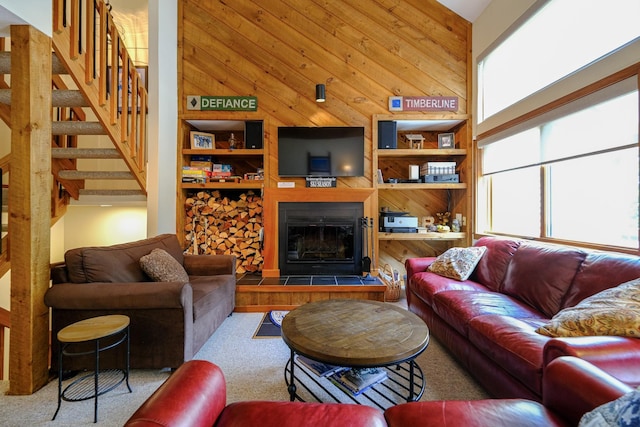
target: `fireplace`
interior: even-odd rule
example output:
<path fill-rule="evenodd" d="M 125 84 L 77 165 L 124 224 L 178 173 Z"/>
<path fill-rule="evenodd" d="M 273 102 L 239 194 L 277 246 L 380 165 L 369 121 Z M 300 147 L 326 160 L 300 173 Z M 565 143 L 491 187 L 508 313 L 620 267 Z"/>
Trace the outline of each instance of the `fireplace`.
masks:
<path fill-rule="evenodd" d="M 281 275 L 362 275 L 362 236 L 361 219 L 363 215 L 363 204 L 358 202 L 282 202 L 278 204 L 279 222 L 279 266 Z"/>

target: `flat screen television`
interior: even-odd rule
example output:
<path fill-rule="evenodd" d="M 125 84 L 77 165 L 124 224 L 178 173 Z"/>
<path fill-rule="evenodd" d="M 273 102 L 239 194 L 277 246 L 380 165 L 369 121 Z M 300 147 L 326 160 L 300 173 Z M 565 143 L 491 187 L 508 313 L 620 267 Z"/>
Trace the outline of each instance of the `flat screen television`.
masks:
<path fill-rule="evenodd" d="M 364 127 L 278 127 L 278 175 L 284 177 L 329 176 L 341 177 L 352 176 L 364 176 Z"/>

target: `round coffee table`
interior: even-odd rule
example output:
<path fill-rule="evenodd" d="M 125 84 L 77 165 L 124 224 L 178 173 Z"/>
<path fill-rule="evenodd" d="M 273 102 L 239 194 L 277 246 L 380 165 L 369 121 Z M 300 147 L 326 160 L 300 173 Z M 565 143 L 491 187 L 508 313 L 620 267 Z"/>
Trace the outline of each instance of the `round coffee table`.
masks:
<path fill-rule="evenodd" d="M 427 348 L 429 341 L 429 330 L 424 321 L 414 314 L 404 309 L 391 304 L 376 301 L 345 299 L 332 299 L 305 304 L 291 311 L 283 320 L 281 332 L 283 340 L 291 350 L 291 356 L 285 369 L 285 376 L 291 400 L 304 400 L 297 394 L 296 375 L 296 355 L 300 355 L 325 364 L 351 368 L 390 367 L 388 372 L 396 374 L 402 364 L 406 364 L 406 395 L 403 400 L 410 401 L 418 400 L 424 391 L 424 378 L 415 358 Z M 416 391 L 416 380 L 420 382 Z M 323 383 L 312 381 L 319 385 Z"/>

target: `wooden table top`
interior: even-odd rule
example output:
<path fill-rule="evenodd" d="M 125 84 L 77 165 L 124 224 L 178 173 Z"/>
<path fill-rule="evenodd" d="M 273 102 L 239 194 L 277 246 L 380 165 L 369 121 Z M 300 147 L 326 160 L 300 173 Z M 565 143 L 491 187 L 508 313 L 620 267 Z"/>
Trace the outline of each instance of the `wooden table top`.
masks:
<path fill-rule="evenodd" d="M 422 319 L 407 310 L 388 303 L 365 300 L 343 299 L 333 299 L 308 303 L 289 312 L 284 318 L 281 331 L 283 339 L 290 348 L 297 353 L 325 363 L 341 366 L 359 367 L 382 366 L 398 363 L 415 357 L 425 349 L 429 342 L 429 329 Z"/>
<path fill-rule="evenodd" d="M 67 326 L 58 332 L 57 337 L 60 342 L 74 343 L 88 341 L 106 337 L 119 332 L 126 328 L 129 324 L 130 320 L 128 316 L 122 315 L 106 315 L 82 320 Z"/>

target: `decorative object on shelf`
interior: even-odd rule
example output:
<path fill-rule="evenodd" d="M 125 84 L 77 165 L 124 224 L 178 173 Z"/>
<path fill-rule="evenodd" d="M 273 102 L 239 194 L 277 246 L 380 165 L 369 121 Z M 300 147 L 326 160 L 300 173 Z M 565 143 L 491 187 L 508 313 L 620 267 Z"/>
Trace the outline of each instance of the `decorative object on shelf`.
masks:
<path fill-rule="evenodd" d="M 195 131 L 191 131 L 190 134 L 191 149 L 213 149 L 215 144 L 215 135 L 213 134 Z"/>
<path fill-rule="evenodd" d="M 325 85 L 323 84 L 317 84 L 316 87 L 316 102 L 320 103 L 325 102 L 326 98 L 326 92 Z"/>
<path fill-rule="evenodd" d="M 405 137 L 409 142 L 411 148 L 414 149 L 421 149 L 423 148 L 424 136 L 420 134 L 409 134 L 405 135 Z"/>
<path fill-rule="evenodd" d="M 234 133 L 231 133 L 229 138 L 228 141 L 229 145 L 229 149 L 233 150 L 234 149 L 239 148 L 238 145 L 238 143 L 235 137 Z"/>
<path fill-rule="evenodd" d="M 387 263 L 382 270 L 378 270 L 378 276 L 381 281 L 385 284 L 387 288 L 384 294 L 385 302 L 395 302 L 399 301 L 400 297 L 401 289 L 401 284 L 399 276 L 399 272 L 393 270 L 391 266 Z"/>
<path fill-rule="evenodd" d="M 438 219 L 438 224 L 443 225 L 448 225 L 449 219 L 451 215 L 451 213 L 449 212 L 440 212 L 435 214 Z"/>
<path fill-rule="evenodd" d="M 438 148 L 441 149 L 451 149 L 455 148 L 455 144 L 454 133 L 445 133 L 441 134 L 438 134 Z"/>
<path fill-rule="evenodd" d="M 457 218 L 452 220 L 452 224 L 451 229 L 453 232 L 460 232 L 461 228 L 460 222 Z"/>
<path fill-rule="evenodd" d="M 451 229 L 449 225 L 448 224 L 450 216 L 450 212 L 446 212 L 442 213 L 436 213 L 436 217 L 438 218 L 438 223 L 436 226 L 436 231 L 442 233 L 451 231 Z"/>

